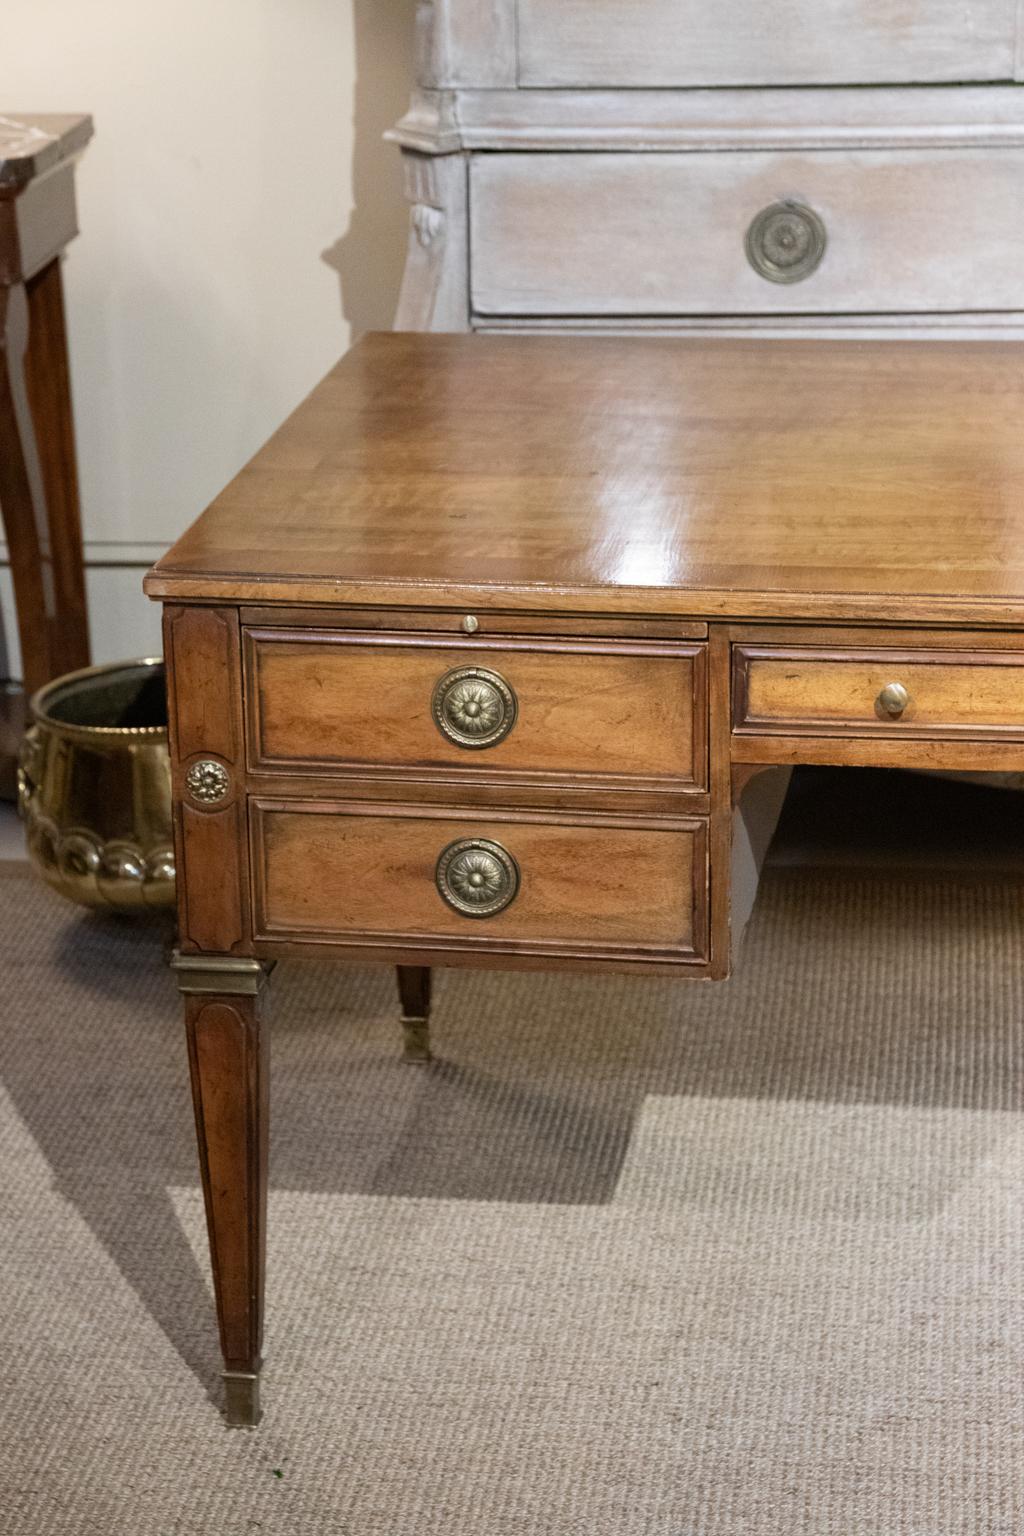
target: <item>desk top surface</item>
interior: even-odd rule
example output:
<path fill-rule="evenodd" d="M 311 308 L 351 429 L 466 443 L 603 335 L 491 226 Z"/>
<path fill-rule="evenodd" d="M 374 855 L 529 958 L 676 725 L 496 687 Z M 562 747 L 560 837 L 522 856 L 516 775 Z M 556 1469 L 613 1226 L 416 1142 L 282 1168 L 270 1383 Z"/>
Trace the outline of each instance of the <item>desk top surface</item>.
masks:
<path fill-rule="evenodd" d="M 1024 624 L 1024 349 L 1009 343 L 863 342 L 382 334 L 367 337 L 337 366 L 151 572 L 146 587 L 152 597 L 269 603 L 348 603 L 682 614 L 689 616 Z"/>

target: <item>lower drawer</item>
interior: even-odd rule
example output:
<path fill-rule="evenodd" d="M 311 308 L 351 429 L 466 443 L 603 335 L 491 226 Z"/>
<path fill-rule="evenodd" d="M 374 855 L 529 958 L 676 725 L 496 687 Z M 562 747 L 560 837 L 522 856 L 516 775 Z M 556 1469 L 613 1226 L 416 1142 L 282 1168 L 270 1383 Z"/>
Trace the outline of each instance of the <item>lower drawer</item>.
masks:
<path fill-rule="evenodd" d="M 488 950 L 497 952 L 687 962 L 701 961 L 707 954 L 708 904 L 707 830 L 703 820 L 474 812 L 366 804 L 254 800 L 250 804 L 256 937 L 365 945 Z"/>

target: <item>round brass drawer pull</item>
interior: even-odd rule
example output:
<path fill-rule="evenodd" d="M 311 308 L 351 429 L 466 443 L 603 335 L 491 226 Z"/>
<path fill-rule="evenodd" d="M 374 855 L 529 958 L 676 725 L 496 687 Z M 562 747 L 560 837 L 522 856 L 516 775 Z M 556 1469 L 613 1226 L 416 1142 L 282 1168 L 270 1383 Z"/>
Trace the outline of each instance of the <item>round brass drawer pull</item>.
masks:
<path fill-rule="evenodd" d="M 461 914 L 476 918 L 491 917 L 505 909 L 515 898 L 519 889 L 520 873 L 516 860 L 500 844 L 484 839 L 467 839 L 454 842 L 445 848 L 438 859 L 435 876 L 438 891 L 447 904 Z"/>
<path fill-rule="evenodd" d="M 898 682 L 892 682 L 883 687 L 879 694 L 876 702 L 880 712 L 892 718 L 897 718 L 905 711 L 910 701 L 910 695 L 905 686 Z"/>
<path fill-rule="evenodd" d="M 791 284 L 809 277 L 819 266 L 824 256 L 827 242 L 825 227 L 820 217 L 809 207 L 793 201 L 782 201 L 766 207 L 755 216 L 746 233 L 745 243 L 748 260 L 758 275 L 774 283 Z"/>
<path fill-rule="evenodd" d="M 479 667 L 462 667 L 446 673 L 435 687 L 432 702 L 433 717 L 441 733 L 455 745 L 465 748 L 476 749 L 494 746 L 507 736 L 515 724 L 518 708 L 516 693 L 498 673 Z"/>

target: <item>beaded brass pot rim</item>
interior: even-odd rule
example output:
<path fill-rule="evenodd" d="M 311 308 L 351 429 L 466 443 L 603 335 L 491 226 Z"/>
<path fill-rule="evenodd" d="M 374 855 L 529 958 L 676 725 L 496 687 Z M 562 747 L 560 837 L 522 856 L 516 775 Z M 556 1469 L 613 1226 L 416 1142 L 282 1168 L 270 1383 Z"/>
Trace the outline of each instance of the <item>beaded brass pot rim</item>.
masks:
<path fill-rule="evenodd" d="M 30 699 L 30 721 L 20 750 L 18 776 L 19 809 L 25 825 L 27 852 L 39 875 L 60 894 L 82 905 L 129 912 L 173 908 L 175 889 L 171 782 L 164 666 L 160 658 L 143 658 L 83 669 L 52 680 Z"/>
<path fill-rule="evenodd" d="M 35 725 L 44 725 L 65 736 L 92 743 L 106 739 L 123 742 L 134 739 L 155 742 L 167 739 L 166 701 L 163 657 L 147 657 L 127 662 L 108 663 L 68 673 L 48 683 L 32 695 L 28 703 L 29 718 Z M 106 724 L 103 717 L 119 719 L 120 723 Z"/>

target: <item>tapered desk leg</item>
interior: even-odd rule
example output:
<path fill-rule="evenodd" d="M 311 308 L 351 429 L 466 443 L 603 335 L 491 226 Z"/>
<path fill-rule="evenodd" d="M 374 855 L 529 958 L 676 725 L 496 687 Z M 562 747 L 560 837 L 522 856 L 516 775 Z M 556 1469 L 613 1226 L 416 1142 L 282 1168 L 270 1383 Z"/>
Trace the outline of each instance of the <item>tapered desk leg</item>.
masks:
<path fill-rule="evenodd" d="M 428 1063 L 431 1059 L 429 1032 L 429 1022 L 431 999 L 431 969 L 424 967 L 397 967 L 397 976 L 401 1010 L 401 1019 L 404 1035 L 404 1060 L 414 1063 Z"/>
<path fill-rule="evenodd" d="M 267 1199 L 269 1044 L 264 1004 L 267 967 L 249 959 L 178 955 L 173 962 L 184 994 L 193 1098 L 226 1387 L 227 1421 L 233 1426 L 254 1426 L 260 1419 L 259 1390 L 263 1321 Z"/>

